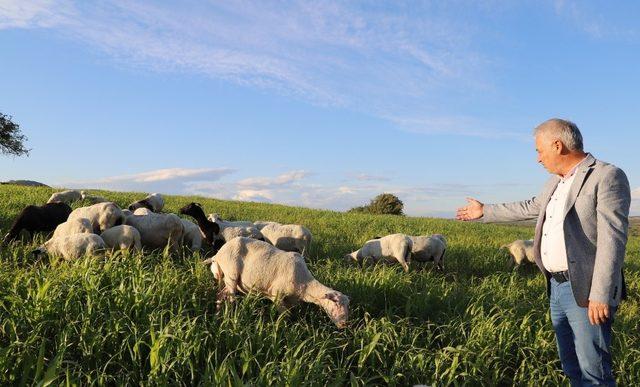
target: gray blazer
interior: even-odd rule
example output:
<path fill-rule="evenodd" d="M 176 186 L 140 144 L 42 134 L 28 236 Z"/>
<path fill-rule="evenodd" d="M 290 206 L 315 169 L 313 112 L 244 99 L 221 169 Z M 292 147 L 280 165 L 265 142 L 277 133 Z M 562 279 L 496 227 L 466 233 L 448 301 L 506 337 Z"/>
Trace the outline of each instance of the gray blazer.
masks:
<path fill-rule="evenodd" d="M 622 270 L 626 247 L 628 228 L 628 216 L 631 199 L 629 181 L 622 170 L 610 164 L 597 160 L 589 154 L 579 165 L 569 193 L 564 213 L 564 230 L 570 280 L 577 304 L 585 308 L 590 300 L 606 303 L 613 306 L 626 297 L 626 287 Z M 553 176 L 546 183 L 540 195 L 529 200 L 519 202 L 484 205 L 484 222 L 493 222 L 537 219 L 534 242 L 535 262 L 547 279 L 547 293 L 549 294 L 550 273 L 543 266 L 540 251 L 542 229 L 547 205 L 560 180 L 559 176 Z"/>

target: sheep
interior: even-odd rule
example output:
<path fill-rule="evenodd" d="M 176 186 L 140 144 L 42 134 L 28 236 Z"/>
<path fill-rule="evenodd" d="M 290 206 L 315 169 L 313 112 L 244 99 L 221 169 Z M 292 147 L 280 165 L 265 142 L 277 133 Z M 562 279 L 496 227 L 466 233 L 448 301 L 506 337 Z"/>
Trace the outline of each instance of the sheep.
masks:
<path fill-rule="evenodd" d="M 188 246 L 192 251 L 200 251 L 202 247 L 202 242 L 203 236 L 200 229 L 198 225 L 191 221 L 186 219 L 181 219 L 184 229 L 183 240 L 184 244 Z"/>
<path fill-rule="evenodd" d="M 60 224 L 66 222 L 72 210 L 71 207 L 65 203 L 55 202 L 40 206 L 30 205 L 24 208 L 16 218 L 13 223 L 9 231 L 3 238 L 3 243 L 7 243 L 16 239 L 22 231 L 26 231 L 30 234 L 40 231 L 49 232 L 54 230 Z"/>
<path fill-rule="evenodd" d="M 86 233 L 93 233 L 93 228 L 90 221 L 85 218 L 75 218 L 66 221 L 57 226 L 51 238 L 52 239 L 72 235 Z"/>
<path fill-rule="evenodd" d="M 534 242 L 531 238 L 530 240 L 516 240 L 508 244 L 504 245 L 500 247 L 501 249 L 506 248 L 509 252 L 512 258 L 512 263 L 515 267 L 519 267 L 522 263 L 526 262 L 535 263 L 535 258 L 533 244 L 534 246 Z"/>
<path fill-rule="evenodd" d="M 222 229 L 226 227 L 255 227 L 253 222 L 247 221 L 231 221 L 223 220 L 219 215 L 214 213 L 215 214 L 209 214 L 208 219 L 213 222 L 217 223 L 221 228 Z"/>
<path fill-rule="evenodd" d="M 133 203 L 127 208 L 131 211 L 134 211 L 139 208 L 147 208 L 153 212 L 157 213 L 161 212 L 164 206 L 164 199 L 162 195 L 158 193 L 154 193 L 149 195 L 143 199 Z"/>
<path fill-rule="evenodd" d="M 444 257 L 446 250 L 446 240 L 442 234 L 435 234 L 431 236 L 411 236 L 412 244 L 412 248 L 411 252 L 412 260 L 415 260 L 419 262 L 426 262 L 433 261 L 436 267 L 440 270 L 444 270 Z"/>
<path fill-rule="evenodd" d="M 372 258 L 375 262 L 384 258 L 397 260 L 401 265 L 406 273 L 409 271 L 409 266 L 412 248 L 412 240 L 407 235 L 401 234 L 392 234 L 381 238 L 370 240 L 365 243 L 362 248 L 344 256 L 346 260 L 353 260 L 357 262 L 361 262 L 367 258 Z"/>
<path fill-rule="evenodd" d="M 32 252 L 35 256 L 46 255 L 62 256 L 65 260 L 73 260 L 87 255 L 94 256 L 102 255 L 106 247 L 105 243 L 101 237 L 95 234 L 82 233 L 81 234 L 68 235 L 51 239 Z"/>
<path fill-rule="evenodd" d="M 261 229 L 268 225 L 273 224 L 279 225 L 281 223 L 270 221 L 255 221 L 254 223 L 253 221 L 253 226 L 257 228 L 259 230 L 263 230 Z"/>
<path fill-rule="evenodd" d="M 186 215 L 193 217 L 196 221 L 201 232 L 205 239 L 210 245 L 214 246 L 215 241 L 220 230 L 220 226 L 214 222 L 210 221 L 205 215 L 204 211 L 201 204 L 192 202 L 185 206 L 180 209 L 180 213 Z"/>
<path fill-rule="evenodd" d="M 225 221 L 216 214 L 210 214 L 208 219 L 218 225 L 220 229 L 218 239 L 222 239 L 225 243 L 233 238 L 241 236 L 260 240 L 264 240 L 264 237 L 259 230 L 255 227 L 253 223 L 249 221 Z"/>
<path fill-rule="evenodd" d="M 171 252 L 177 253 L 181 244 L 183 239 L 184 227 L 180 218 L 174 214 L 159 214 L 152 212 L 146 208 L 139 208 L 133 212 L 131 216 L 126 217 L 125 224 L 135 227 L 139 232 L 141 236 L 141 242 L 144 247 L 152 249 L 159 249 L 168 246 Z"/>
<path fill-rule="evenodd" d="M 109 200 L 101 196 L 91 195 L 89 194 L 85 191 L 81 191 L 81 200 L 89 202 L 93 204 L 96 204 L 104 202 L 108 202 Z"/>
<path fill-rule="evenodd" d="M 59 192 L 53 193 L 47 202 L 47 203 L 51 203 L 58 202 L 69 204 L 75 201 L 82 200 L 82 195 L 80 191 L 74 190 L 67 190 Z"/>
<path fill-rule="evenodd" d="M 263 225 L 259 231 L 263 235 L 264 240 L 282 250 L 289 251 L 294 251 L 303 254 L 309 250 L 312 237 L 311 232 L 303 226 L 294 224 L 285 224 L 285 225 L 274 222 L 270 222 L 269 224 Z"/>
<path fill-rule="evenodd" d="M 238 289 L 244 293 L 251 291 L 256 291 L 266 296 L 278 304 L 278 308 L 282 311 L 294 306 L 301 301 L 317 304 L 322 307 L 338 328 L 346 328 L 349 311 L 349 298 L 345 295 L 324 285 L 317 281 L 309 270 L 303 257 L 298 253 L 282 251 L 265 242 L 245 237 L 238 237 L 227 242 L 214 257 L 205 260 L 203 264 L 211 264 L 211 270 L 218 283 L 224 283 L 224 289 L 218 293 L 217 304 L 219 308 L 226 299 L 233 300 Z"/>
<path fill-rule="evenodd" d="M 114 202 L 106 202 L 104 203 L 100 203 L 85 207 L 81 207 L 76 209 L 69 215 L 69 219 L 82 218 L 87 218 L 91 222 L 94 234 L 99 234 L 110 228 L 124 223 L 125 217 L 120 208 Z"/>
<path fill-rule="evenodd" d="M 100 236 L 104 241 L 106 245 L 109 249 L 113 249 L 128 250 L 132 249 L 139 252 L 142 249 L 140 232 L 134 227 L 127 225 L 120 225 L 108 229 L 101 234 Z"/>

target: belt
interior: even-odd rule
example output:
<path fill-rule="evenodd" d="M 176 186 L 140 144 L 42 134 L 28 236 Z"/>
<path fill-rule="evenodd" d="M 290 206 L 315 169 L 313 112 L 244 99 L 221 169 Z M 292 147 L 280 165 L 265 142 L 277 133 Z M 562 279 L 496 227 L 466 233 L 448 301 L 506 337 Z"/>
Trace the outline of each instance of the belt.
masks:
<path fill-rule="evenodd" d="M 551 277 L 555 279 L 558 283 L 563 283 L 569 280 L 569 274 L 568 269 L 567 271 L 557 272 L 552 272 L 550 273 Z"/>

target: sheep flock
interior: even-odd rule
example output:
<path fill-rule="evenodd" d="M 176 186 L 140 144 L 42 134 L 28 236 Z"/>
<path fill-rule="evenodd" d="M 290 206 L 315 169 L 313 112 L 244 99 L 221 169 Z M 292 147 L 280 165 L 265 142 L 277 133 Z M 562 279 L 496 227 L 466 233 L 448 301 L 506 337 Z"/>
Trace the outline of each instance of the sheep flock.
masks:
<path fill-rule="evenodd" d="M 102 257 L 107 251 L 120 250 L 144 251 L 165 250 L 172 254 L 199 252 L 208 258 L 201 263 L 209 265 L 214 277 L 222 288 L 217 297 L 218 306 L 225 302 L 232 302 L 238 293 L 259 292 L 276 303 L 279 310 L 286 310 L 302 302 L 313 303 L 322 308 L 338 328 L 347 327 L 350 297 L 317 281 L 307 266 L 305 255 L 309 250 L 313 239 L 311 231 L 303 225 L 287 224 L 264 220 L 254 221 L 228 221 L 214 213 L 206 215 L 202 204 L 192 202 L 181 208 L 177 214 L 163 212 L 164 200 L 161 194 L 154 193 L 133 203 L 124 210 L 104 197 L 92 195 L 84 191 L 68 190 L 54 193 L 44 206 L 26 206 L 15 219 L 9 231 L 2 240 L 4 245 L 25 236 L 32 237 L 35 232 L 51 233 L 50 238 L 32 252 L 36 257 L 56 256 L 66 260 L 78 259 L 85 256 Z M 420 266 L 431 261 L 436 269 L 443 270 L 447 241 L 443 234 L 413 236 L 397 233 L 388 235 L 367 240 L 360 249 L 344 255 L 345 260 L 361 265 L 371 262 L 397 263 L 408 273 L 413 262 Z M 533 261 L 531 241 L 515 241 L 502 247 L 508 249 L 516 265 Z M 89 205 L 72 210 L 70 204 L 80 200 Z"/>

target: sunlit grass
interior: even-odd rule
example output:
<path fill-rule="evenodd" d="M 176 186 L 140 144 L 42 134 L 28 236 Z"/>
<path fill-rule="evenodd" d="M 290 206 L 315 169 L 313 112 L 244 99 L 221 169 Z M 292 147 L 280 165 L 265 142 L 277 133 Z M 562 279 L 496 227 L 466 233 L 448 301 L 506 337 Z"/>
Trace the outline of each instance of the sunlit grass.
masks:
<path fill-rule="evenodd" d="M 14 244 L 0 251 L 0 384 L 70 383 L 131 384 L 197 384 L 360 385 L 385 384 L 556 385 L 565 382 L 558 362 L 542 277 L 532 267 L 513 272 L 499 246 L 514 239 L 532 237 L 532 228 L 461 223 L 446 220 L 340 213 L 262 204 L 232 202 L 190 197 L 168 197 L 165 210 L 173 212 L 192 200 L 202 203 L 206 210 L 230 219 L 271 220 L 303 224 L 311 229 L 315 238 L 307 260 L 317 279 L 351 296 L 352 315 L 350 327 L 339 331 L 316 305 L 303 305 L 285 314 L 279 314 L 271 302 L 251 294 L 215 313 L 215 287 L 210 271 L 198 263 L 203 257 L 172 257 L 157 253 L 140 255 L 117 253 L 100 260 L 88 258 L 69 263 L 55 259 L 36 261 L 29 253 L 45 236 L 27 245 Z M 373 236 L 396 232 L 412 234 L 443 233 L 449 238 L 445 274 L 432 270 L 430 265 L 404 273 L 399 266 L 354 266 L 342 261 L 342 256 Z M 618 383 L 631 386 L 640 380 L 640 260 L 639 237 L 632 237 L 628 247 L 626 270 L 630 299 L 621 306 L 615 322 L 614 357 Z M 23 206 L 46 201 L 51 189 L 2 186 L 0 190 L 0 227 L 3 233 Z M 124 207 L 142 194 L 97 192 Z"/>

